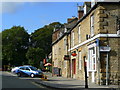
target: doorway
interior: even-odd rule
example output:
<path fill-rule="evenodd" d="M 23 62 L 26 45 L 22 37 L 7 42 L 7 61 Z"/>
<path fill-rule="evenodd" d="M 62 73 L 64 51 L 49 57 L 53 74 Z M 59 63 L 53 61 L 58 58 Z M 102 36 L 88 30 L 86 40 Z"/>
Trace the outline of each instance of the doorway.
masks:
<path fill-rule="evenodd" d="M 72 69 L 73 79 L 75 77 L 76 71 L 76 59 L 72 59 Z"/>

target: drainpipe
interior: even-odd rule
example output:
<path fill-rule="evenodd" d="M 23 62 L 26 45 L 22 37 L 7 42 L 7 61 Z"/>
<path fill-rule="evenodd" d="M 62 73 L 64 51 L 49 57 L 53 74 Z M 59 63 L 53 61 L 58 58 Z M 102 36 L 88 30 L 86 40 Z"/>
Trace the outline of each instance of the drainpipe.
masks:
<path fill-rule="evenodd" d="M 70 76 L 72 79 L 72 66 L 71 53 L 71 30 L 70 32 L 70 54 L 69 52 L 70 56 L 70 64 L 69 62 L 70 66 Z"/>
<path fill-rule="evenodd" d="M 108 53 L 107 51 L 107 55 L 106 64 L 106 85 L 108 85 Z"/>

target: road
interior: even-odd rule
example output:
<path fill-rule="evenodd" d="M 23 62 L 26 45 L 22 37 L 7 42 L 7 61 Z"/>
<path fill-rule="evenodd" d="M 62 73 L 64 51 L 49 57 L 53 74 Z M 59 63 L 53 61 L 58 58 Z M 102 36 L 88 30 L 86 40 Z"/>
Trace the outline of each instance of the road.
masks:
<path fill-rule="evenodd" d="M 36 78 L 24 77 L 18 77 L 15 75 L 11 73 L 7 72 L 2 72 L 2 73 L 1 75 L 0 73 L 0 78 L 2 74 L 2 89 L 3 88 L 46 88 L 40 85 L 35 83 L 34 80 L 37 79 L 35 80 L 40 80 L 40 78 Z"/>

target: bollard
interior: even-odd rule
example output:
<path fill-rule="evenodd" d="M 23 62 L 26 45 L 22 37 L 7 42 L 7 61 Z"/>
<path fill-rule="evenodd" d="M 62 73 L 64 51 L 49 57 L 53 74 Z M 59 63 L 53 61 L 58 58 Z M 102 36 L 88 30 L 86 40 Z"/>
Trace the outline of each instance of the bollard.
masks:
<path fill-rule="evenodd" d="M 40 79 L 47 80 L 48 80 L 46 75 L 42 75 L 44 76 Z"/>

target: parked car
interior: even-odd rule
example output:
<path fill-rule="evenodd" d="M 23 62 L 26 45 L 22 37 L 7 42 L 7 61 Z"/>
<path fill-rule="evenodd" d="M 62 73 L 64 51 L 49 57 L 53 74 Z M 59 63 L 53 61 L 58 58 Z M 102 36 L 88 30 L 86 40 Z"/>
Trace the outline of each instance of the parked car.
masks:
<path fill-rule="evenodd" d="M 17 73 L 17 71 L 19 68 L 20 67 L 15 67 L 11 69 L 12 74 L 13 73 Z"/>
<path fill-rule="evenodd" d="M 43 76 L 43 72 L 42 71 L 37 69 L 36 67 L 30 66 L 20 66 L 19 69 L 16 70 L 16 75 L 17 73 L 18 77 L 25 76 L 29 76 L 33 78 L 34 77 L 39 76 L 37 77 L 42 77 Z"/>

